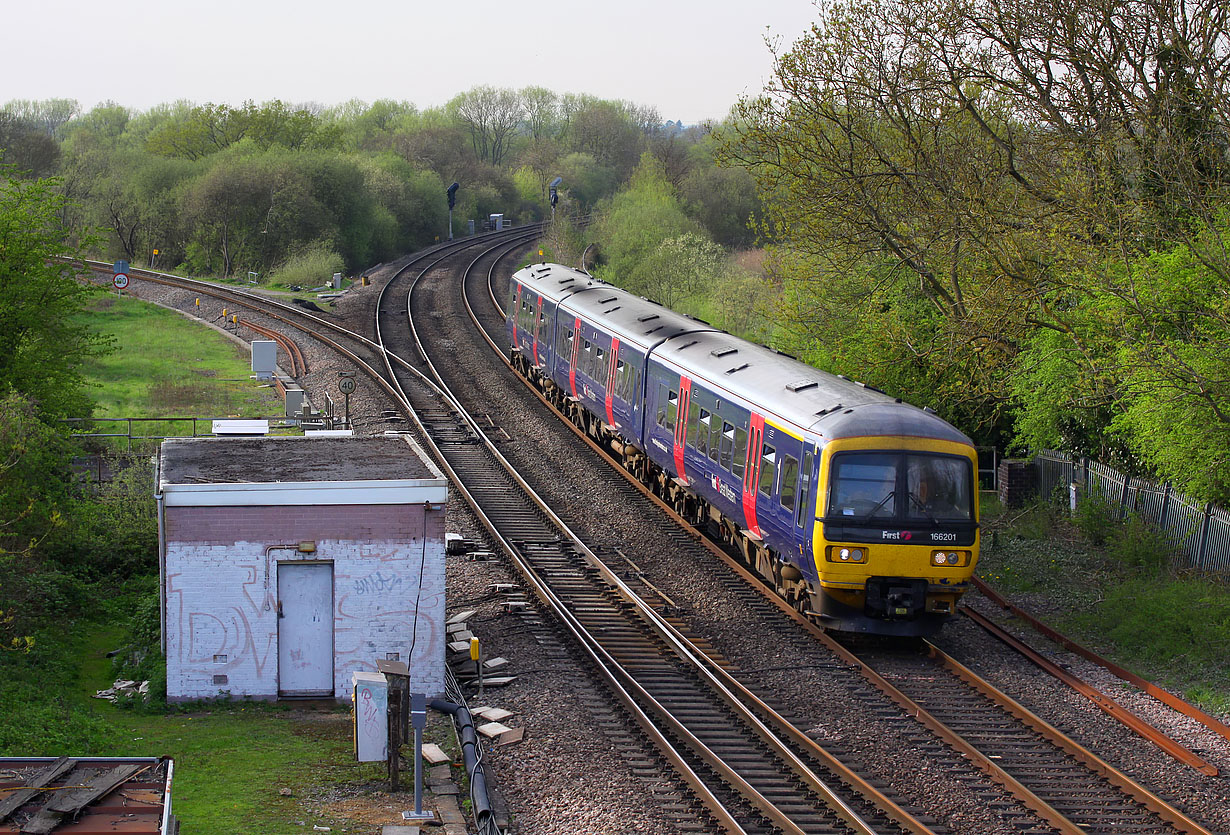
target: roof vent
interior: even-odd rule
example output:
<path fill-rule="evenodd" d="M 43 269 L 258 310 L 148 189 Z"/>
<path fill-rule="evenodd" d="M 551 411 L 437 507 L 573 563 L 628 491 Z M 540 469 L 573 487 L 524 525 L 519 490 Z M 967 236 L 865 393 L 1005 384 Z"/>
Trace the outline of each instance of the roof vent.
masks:
<path fill-rule="evenodd" d="M 714 349 L 710 352 L 712 356 L 720 358 L 732 354 L 737 353 L 738 349 L 732 346 L 727 345 Z"/>
<path fill-rule="evenodd" d="M 786 385 L 786 389 L 793 392 L 800 392 L 808 389 L 817 387 L 819 385 L 817 381 L 813 380 L 801 380 Z"/>
<path fill-rule="evenodd" d="M 659 330 L 664 326 L 658 325 L 644 332 L 646 335 L 651 334 Z"/>
<path fill-rule="evenodd" d="M 619 296 L 611 296 L 599 300 L 598 304 L 605 304 L 617 300 Z"/>
<path fill-rule="evenodd" d="M 683 350 L 688 348 L 698 343 L 699 340 L 694 339 L 680 346 L 678 350 Z"/>
<path fill-rule="evenodd" d="M 659 318 L 659 315 L 655 313 L 656 314 L 649 314 L 638 317 L 637 322 L 645 322 L 653 320 Z"/>
<path fill-rule="evenodd" d="M 726 373 L 731 374 L 745 369 L 749 367 L 749 363 L 744 363 L 740 365 L 727 370 Z"/>

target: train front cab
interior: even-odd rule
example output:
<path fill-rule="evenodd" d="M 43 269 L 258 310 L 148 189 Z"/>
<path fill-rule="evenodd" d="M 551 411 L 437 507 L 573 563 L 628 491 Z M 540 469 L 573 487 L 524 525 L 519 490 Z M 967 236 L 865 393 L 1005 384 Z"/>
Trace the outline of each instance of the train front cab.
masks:
<path fill-rule="evenodd" d="M 870 437 L 829 442 L 821 454 L 814 543 L 820 588 L 813 590 L 813 608 L 825 626 L 842 631 L 908 636 L 933 635 L 955 612 L 958 599 L 968 590 L 979 554 L 978 504 L 976 452 L 968 445 L 936 439 Z"/>

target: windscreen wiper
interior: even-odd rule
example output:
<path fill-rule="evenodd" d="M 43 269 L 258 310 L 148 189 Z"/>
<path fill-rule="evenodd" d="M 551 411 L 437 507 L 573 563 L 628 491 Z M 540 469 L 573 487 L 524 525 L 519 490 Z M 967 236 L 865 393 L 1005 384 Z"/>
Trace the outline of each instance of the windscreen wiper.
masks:
<path fill-rule="evenodd" d="M 890 490 L 869 512 L 860 518 L 860 521 L 866 523 L 872 521 L 875 515 L 895 494 L 895 490 Z"/>
<path fill-rule="evenodd" d="M 933 525 L 938 525 L 939 523 L 937 519 L 929 512 L 923 502 L 914 492 L 909 493 L 909 498 L 918 510 L 922 512 Z"/>

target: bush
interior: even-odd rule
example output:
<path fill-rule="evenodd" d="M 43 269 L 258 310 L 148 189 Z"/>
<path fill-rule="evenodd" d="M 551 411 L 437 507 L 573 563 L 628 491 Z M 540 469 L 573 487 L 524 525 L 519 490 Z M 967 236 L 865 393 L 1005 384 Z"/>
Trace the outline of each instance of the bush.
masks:
<path fill-rule="evenodd" d="M 291 256 L 273 273 L 272 281 L 283 286 L 298 285 L 305 288 L 321 286 L 329 282 L 334 274 L 344 272 L 345 266 L 343 258 L 329 244 L 317 242 Z"/>
<path fill-rule="evenodd" d="M 1076 511 L 1073 521 L 1084 537 L 1093 545 L 1102 546 L 1112 539 L 1121 528 L 1116 507 L 1099 494 L 1093 494 L 1078 502 Z"/>
<path fill-rule="evenodd" d="M 1107 549 L 1110 556 L 1126 566 L 1153 575 L 1159 575 L 1169 566 L 1175 550 L 1174 545 L 1166 536 L 1151 526 L 1148 521 L 1134 513 L 1126 523 L 1120 526 L 1114 531 Z"/>

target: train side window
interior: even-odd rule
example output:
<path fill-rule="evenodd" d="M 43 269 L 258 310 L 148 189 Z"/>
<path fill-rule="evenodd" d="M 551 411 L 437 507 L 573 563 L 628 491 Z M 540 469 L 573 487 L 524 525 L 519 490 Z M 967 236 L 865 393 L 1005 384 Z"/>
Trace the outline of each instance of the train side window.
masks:
<path fill-rule="evenodd" d="M 771 496 L 773 492 L 777 466 L 775 448 L 763 443 L 762 448 L 759 484 L 759 491 L 766 496 Z"/>
<path fill-rule="evenodd" d="M 571 351 L 571 345 L 574 333 L 570 330 L 562 330 L 560 336 L 559 355 L 563 360 L 566 365 L 571 363 L 572 352 Z"/>
<path fill-rule="evenodd" d="M 724 435 L 723 428 L 728 425 L 723 423 L 718 414 L 711 414 L 709 422 L 708 456 L 714 463 L 718 462 Z"/>
<path fill-rule="evenodd" d="M 604 383 L 606 378 L 604 357 L 605 353 L 603 349 L 595 345 L 592 374 L 590 376 L 597 381 Z"/>
<path fill-rule="evenodd" d="M 800 495 L 800 501 L 796 515 L 796 525 L 803 525 L 804 515 L 809 504 L 811 488 L 812 471 L 814 460 L 812 449 L 808 448 L 804 453 L 802 469 L 802 481 Z"/>
<path fill-rule="evenodd" d="M 722 421 L 720 428 L 720 444 L 714 445 L 714 449 L 720 449 L 720 465 L 724 470 L 731 471 L 733 449 L 735 444 L 735 431 L 733 426 L 727 422 Z"/>
<path fill-rule="evenodd" d="M 690 416 L 689 425 L 688 442 L 702 455 L 707 455 L 708 451 L 709 425 L 712 413 L 703 408 L 698 408 L 694 416 Z"/>
<path fill-rule="evenodd" d="M 664 425 L 667 430 L 673 433 L 675 431 L 679 402 L 679 396 L 678 392 L 671 390 L 667 399 L 666 413 L 666 417 Z"/>
<path fill-rule="evenodd" d="M 780 494 L 780 503 L 782 507 L 792 512 L 795 510 L 796 504 L 799 467 L 798 461 L 793 456 L 783 455 L 781 470 L 782 470 Z"/>
<path fill-rule="evenodd" d="M 734 432 L 734 441 L 733 445 L 734 453 L 734 458 L 732 464 L 731 471 L 734 476 L 740 479 L 744 478 L 745 470 L 745 460 L 748 442 L 748 433 L 746 429 L 742 427 L 735 427 Z"/>

